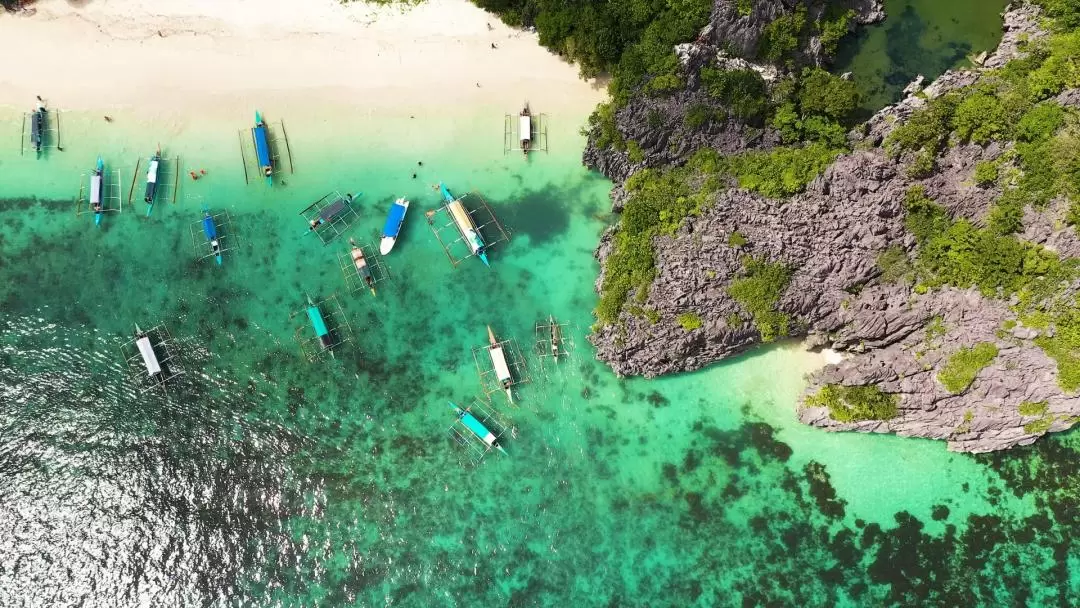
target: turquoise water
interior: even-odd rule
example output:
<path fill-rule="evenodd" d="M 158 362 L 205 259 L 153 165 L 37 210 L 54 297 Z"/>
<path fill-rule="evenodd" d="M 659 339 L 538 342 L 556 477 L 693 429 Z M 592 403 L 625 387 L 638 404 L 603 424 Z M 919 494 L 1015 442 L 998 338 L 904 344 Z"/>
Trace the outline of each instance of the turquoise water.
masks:
<path fill-rule="evenodd" d="M 414 119 L 326 118 L 329 111 L 285 117 L 297 168 L 283 189 L 243 184 L 236 133 L 247 119 L 225 124 L 140 120 L 119 114 L 108 127 L 98 117 L 72 114 L 66 150 L 36 161 L 0 153 L 0 313 L 0 604 L 340 606 L 626 606 L 1006 604 L 1059 605 L 1077 592 L 1075 488 L 1080 486 L 1075 434 L 992 458 L 949 454 L 940 442 L 824 433 L 795 423 L 793 403 L 819 359 L 790 344 L 769 348 L 697 373 L 656 380 L 619 379 L 595 359 L 585 339 L 595 301 L 593 248 L 607 221 L 609 183 L 579 166 L 579 124 L 566 119 L 551 135 L 553 153 L 529 160 L 503 155 L 488 111 L 422 133 Z M 373 242 L 392 198 L 405 194 L 414 201 L 400 242 L 385 260 L 393 276 L 376 295 L 346 292 L 337 256 L 348 249 L 342 241 L 325 247 L 307 233 L 299 210 L 329 190 L 362 192 L 353 237 Z M 453 421 L 446 400 L 467 403 L 481 393 L 471 349 L 485 343 L 487 325 L 525 350 L 531 382 L 521 387 L 516 408 L 495 393 L 492 404 L 517 432 L 475 468 L 445 432 Z M 160 140 L 169 154 L 181 154 L 183 168 L 208 171 L 198 182 L 182 181 L 177 203 L 107 217 L 99 230 L 69 202 L 97 153 L 125 173 Z M 513 236 L 493 249 L 491 270 L 472 259 L 453 270 L 422 218 L 438 201 L 429 186 L 441 178 L 455 191 L 481 191 Z M 169 395 L 138 392 L 119 351 L 134 325 L 168 324 L 185 374 L 171 384 Z M 293 332 L 305 329 L 304 296 L 337 297 L 354 333 L 333 358 L 312 364 L 302 357 Z M 202 203 L 229 211 L 240 246 L 220 267 L 195 259 L 189 231 Z M 554 368 L 531 353 L 534 323 L 550 314 L 575 325 L 576 356 Z"/>
<path fill-rule="evenodd" d="M 899 99 L 904 88 L 920 74 L 924 76 L 927 84 L 939 76 L 947 69 L 970 65 L 969 59 L 984 51 L 993 51 L 1002 36 L 1001 14 L 1008 0 L 885 0 L 884 4 L 888 17 L 882 23 L 859 29 L 857 34 L 845 39 L 840 48 L 834 70 L 839 73 L 851 71 L 863 97 L 862 105 L 869 114 Z"/>

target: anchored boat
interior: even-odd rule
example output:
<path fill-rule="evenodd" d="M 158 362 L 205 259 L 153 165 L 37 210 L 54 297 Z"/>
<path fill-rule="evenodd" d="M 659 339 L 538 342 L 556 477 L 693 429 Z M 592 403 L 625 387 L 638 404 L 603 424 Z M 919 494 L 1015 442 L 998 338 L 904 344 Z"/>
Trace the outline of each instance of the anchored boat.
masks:
<path fill-rule="evenodd" d="M 513 379 L 508 366 L 504 350 L 495 336 L 491 327 L 487 326 L 489 341 L 488 351 L 498 380 L 500 384 L 505 391 L 509 401 L 513 404 L 513 396 L 512 391 Z"/>
<path fill-rule="evenodd" d="M 306 310 L 307 314 L 315 332 L 320 341 L 320 344 L 323 350 L 330 350 L 333 345 L 333 339 L 319 308 L 308 295 L 308 306 Z"/>
<path fill-rule="evenodd" d="M 450 407 L 458 415 L 458 420 L 464 426 L 478 439 L 490 448 L 494 448 L 505 454 L 505 451 L 500 444 L 497 436 L 493 433 L 478 419 L 467 409 L 462 409 L 452 402 L 448 402 Z"/>
<path fill-rule="evenodd" d="M 267 185 L 272 185 L 273 167 L 272 159 L 270 151 L 268 130 L 266 124 L 259 111 L 255 111 L 255 125 L 252 130 L 252 134 L 255 145 L 257 158 L 266 180 Z"/>
<path fill-rule="evenodd" d="M 485 244 L 472 218 L 460 200 L 454 198 L 444 184 L 440 183 L 439 189 L 447 203 L 447 208 L 453 221 L 462 235 L 471 252 L 479 257 L 486 266 L 490 266 L 485 249 Z"/>
<path fill-rule="evenodd" d="M 552 357 L 557 361 L 560 354 L 560 348 L 562 343 L 561 328 L 556 322 L 553 316 L 549 316 L 550 332 L 550 344 Z"/>
<path fill-rule="evenodd" d="M 146 180 L 147 180 L 144 198 L 144 202 L 148 205 L 146 214 L 148 218 L 152 211 L 157 188 L 158 171 L 161 159 L 161 152 L 160 147 L 149 160 Z"/>
<path fill-rule="evenodd" d="M 162 372 L 161 366 L 150 340 L 148 332 L 143 332 L 136 323 L 135 327 L 136 335 L 135 342 L 144 364 L 149 378 L 154 379 L 161 376 Z"/>
<path fill-rule="evenodd" d="M 218 238 L 216 225 L 213 218 L 205 204 L 203 207 L 204 216 L 202 220 L 202 226 L 204 234 L 209 242 L 213 254 L 218 265 L 222 265 L 223 261 L 222 250 L 221 245 Z"/>
<path fill-rule="evenodd" d="M 383 236 L 380 243 L 380 253 L 385 256 L 391 251 L 395 244 L 401 228 L 410 203 L 408 200 L 402 197 L 395 200 L 391 207 L 390 211 L 383 229 Z"/>
<path fill-rule="evenodd" d="M 530 151 L 532 130 L 531 123 L 531 114 L 528 102 L 526 102 L 519 116 L 519 128 L 520 146 L 526 159 Z"/>
<path fill-rule="evenodd" d="M 94 214 L 95 225 L 100 225 L 104 209 L 103 206 L 103 188 L 104 166 L 102 158 L 99 155 L 95 169 L 90 178 L 90 207 Z"/>
<path fill-rule="evenodd" d="M 370 290 L 373 296 L 376 295 L 375 280 L 373 275 L 362 250 L 353 239 L 350 239 L 351 249 L 351 256 L 356 273 L 364 282 Z"/>
<path fill-rule="evenodd" d="M 40 103 L 31 115 L 31 126 L 30 135 L 32 144 L 38 157 L 40 157 L 44 143 L 44 135 L 47 118 L 47 112 L 44 104 Z"/>

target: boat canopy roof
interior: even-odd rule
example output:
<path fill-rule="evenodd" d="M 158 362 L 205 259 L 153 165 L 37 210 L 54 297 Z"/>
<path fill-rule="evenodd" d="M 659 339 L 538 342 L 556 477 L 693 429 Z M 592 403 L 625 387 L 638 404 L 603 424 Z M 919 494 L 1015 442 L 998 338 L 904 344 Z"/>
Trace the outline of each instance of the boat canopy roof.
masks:
<path fill-rule="evenodd" d="M 503 381 L 512 379 L 502 346 L 491 346 L 489 350 L 493 365 L 497 376 L 500 381 Z"/>
<path fill-rule="evenodd" d="M 253 128 L 253 136 L 255 144 L 258 161 L 261 167 L 271 166 L 271 158 L 268 140 L 267 130 L 265 126 L 257 126 Z"/>
<path fill-rule="evenodd" d="M 158 360 L 151 344 L 149 337 L 144 335 L 136 340 L 136 344 L 148 373 L 148 375 L 152 376 L 162 371 Z"/>
<path fill-rule="evenodd" d="M 461 420 L 463 424 L 487 445 L 491 446 L 497 439 L 493 433 L 471 413 L 464 411 L 461 416 Z"/>
<path fill-rule="evenodd" d="M 454 200 L 448 203 L 447 207 L 454 222 L 463 233 L 467 230 L 475 231 L 475 224 L 460 200 Z"/>
<path fill-rule="evenodd" d="M 395 202 L 391 207 L 390 211 L 383 229 L 383 235 L 387 237 L 397 237 L 404 217 L 407 210 L 406 206 Z"/>
<path fill-rule="evenodd" d="M 326 326 L 318 306 L 309 306 L 307 309 L 307 313 L 317 335 L 321 337 L 330 334 Z"/>
<path fill-rule="evenodd" d="M 343 199 L 339 199 L 324 207 L 319 213 L 319 217 L 324 221 L 330 221 L 345 210 L 346 203 Z"/>
<path fill-rule="evenodd" d="M 522 115 L 520 118 L 519 129 L 520 139 L 523 141 L 530 140 L 532 131 L 531 126 L 531 117 L 527 115 Z"/>
<path fill-rule="evenodd" d="M 147 181 L 151 183 L 156 183 L 159 165 L 159 160 L 155 157 L 149 161 L 147 175 Z"/>
<path fill-rule="evenodd" d="M 95 174 L 91 176 L 90 185 L 90 203 L 102 203 L 102 188 L 103 176 Z"/>
<path fill-rule="evenodd" d="M 214 239 L 217 237 L 216 230 L 216 226 L 213 219 L 210 215 L 205 215 L 202 221 L 202 224 L 205 236 L 209 239 Z"/>

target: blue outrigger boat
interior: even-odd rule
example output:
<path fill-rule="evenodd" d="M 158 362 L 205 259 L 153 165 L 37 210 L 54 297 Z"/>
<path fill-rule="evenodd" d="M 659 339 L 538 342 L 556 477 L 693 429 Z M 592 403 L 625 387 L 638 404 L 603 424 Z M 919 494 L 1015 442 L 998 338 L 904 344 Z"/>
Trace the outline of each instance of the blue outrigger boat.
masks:
<path fill-rule="evenodd" d="M 321 346 L 323 350 L 330 350 L 333 345 L 333 339 L 319 308 L 308 295 L 308 306 L 306 310 L 307 314 L 315 332 L 320 341 Z"/>
<path fill-rule="evenodd" d="M 453 197 L 444 184 L 440 183 L 439 188 L 447 204 L 447 208 L 452 219 L 472 253 L 478 256 L 486 266 L 490 266 L 485 249 L 485 244 L 472 218 L 460 200 Z"/>
<path fill-rule="evenodd" d="M 466 409 L 462 409 L 453 402 L 449 402 L 449 406 L 457 415 L 460 422 L 474 435 L 489 448 L 494 448 L 506 455 L 505 451 L 499 443 L 498 438 L 478 419 Z"/>
<path fill-rule="evenodd" d="M 31 126 L 30 137 L 37 156 L 40 158 L 44 143 L 44 133 L 47 120 L 47 111 L 44 104 L 39 104 L 37 108 L 31 115 Z"/>
<path fill-rule="evenodd" d="M 383 236 L 380 243 L 380 254 L 387 255 L 392 249 L 400 232 L 401 228 L 410 203 L 408 200 L 402 197 L 395 200 L 391 207 L 390 211 L 383 229 Z"/>
<path fill-rule="evenodd" d="M 204 234 L 209 242 L 212 251 L 218 265 L 223 265 L 223 259 L 221 247 L 218 239 L 216 226 L 213 217 L 210 213 L 207 206 L 203 205 L 204 216 L 202 220 L 202 226 Z"/>
<path fill-rule="evenodd" d="M 104 165 L 102 158 L 98 156 L 96 167 L 90 178 L 90 207 L 94 214 L 95 225 L 100 226 L 103 213 L 103 187 Z"/>
<path fill-rule="evenodd" d="M 252 130 L 252 134 L 255 146 L 257 159 L 265 177 L 267 185 L 272 185 L 273 167 L 270 150 L 268 130 L 265 122 L 262 117 L 260 111 L 255 111 L 255 125 Z"/>
<path fill-rule="evenodd" d="M 144 198 L 144 201 L 147 205 L 146 215 L 148 218 L 151 214 L 157 189 L 158 170 L 161 162 L 161 152 L 160 147 L 149 160 L 146 180 L 147 180 Z"/>

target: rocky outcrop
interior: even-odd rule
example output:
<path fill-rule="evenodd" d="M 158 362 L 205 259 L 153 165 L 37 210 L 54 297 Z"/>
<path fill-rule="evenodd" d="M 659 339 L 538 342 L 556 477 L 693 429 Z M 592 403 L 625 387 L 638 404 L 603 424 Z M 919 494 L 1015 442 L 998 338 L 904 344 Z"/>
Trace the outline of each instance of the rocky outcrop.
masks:
<path fill-rule="evenodd" d="M 679 45 L 675 48 L 685 79 L 684 90 L 656 97 L 645 94 L 637 95 L 615 112 L 615 125 L 625 144 L 601 147 L 597 145 L 597 132 L 591 133 L 583 155 L 584 164 L 617 182 L 622 182 L 634 172 L 643 168 L 682 164 L 694 151 L 707 147 L 730 155 L 749 149 L 767 149 L 779 143 L 779 135 L 765 125 L 719 118 L 725 111 L 701 88 L 698 75 L 701 68 L 707 66 L 728 70 L 756 70 L 768 84 L 783 78 L 783 72 L 775 66 L 753 62 L 762 33 L 768 24 L 802 6 L 807 7 L 807 19 L 822 19 L 829 4 L 815 0 L 754 0 L 749 13 L 741 13 L 737 0 L 716 0 L 710 21 L 695 41 Z M 845 0 L 844 7 L 854 10 L 856 23 L 867 24 L 885 18 L 881 0 Z M 810 39 L 804 47 L 799 63 L 821 65 L 829 60 L 817 39 Z M 710 108 L 715 115 L 698 124 L 688 124 L 687 116 L 694 108 Z"/>
<path fill-rule="evenodd" d="M 781 16 L 792 13 L 800 5 L 807 6 L 807 19 L 817 20 L 823 17 L 830 4 L 825 2 L 806 2 L 799 0 L 756 0 L 752 3 L 741 3 L 736 0 L 716 0 L 711 18 L 711 24 L 703 37 L 713 46 L 729 49 L 734 54 L 744 57 L 756 57 L 761 35 L 767 26 Z M 854 10 L 856 23 L 865 25 L 883 20 L 886 16 L 881 0 L 845 0 L 836 4 L 838 8 Z M 822 52 L 820 44 L 810 41 L 804 50 L 809 63 L 820 65 L 827 59 Z M 749 4 L 749 12 L 739 9 Z"/>
<path fill-rule="evenodd" d="M 857 151 L 840 157 L 801 194 L 778 202 L 733 187 L 716 194 L 701 216 L 687 220 L 674 235 L 653 238 L 657 273 L 648 290 L 614 326 L 603 327 L 590 337 L 600 357 L 621 374 L 649 376 L 696 369 L 759 345 L 762 337 L 752 315 L 730 295 L 731 284 L 742 276 L 747 257 L 785 265 L 792 277 L 775 304 L 776 312 L 787 316 L 789 336 L 806 336 L 808 345 L 847 352 L 846 360 L 826 367 L 810 379 L 807 396 L 827 385 L 873 386 L 898 397 L 899 416 L 887 421 L 838 422 L 818 405 L 800 407 L 801 421 L 830 430 L 880 432 L 945 440 L 952 450 L 983 452 L 1027 444 L 1046 432 L 1061 431 L 1080 419 L 1080 400 L 1058 387 L 1055 365 L 1035 343 L 1042 330 L 1025 327 L 1006 303 L 971 290 L 943 289 L 928 291 L 903 280 L 884 282 L 879 262 L 883 252 L 910 253 L 916 245 L 904 226 L 904 197 L 915 184 L 953 216 L 984 225 L 1000 188 L 975 184 L 976 164 L 1005 157 L 1010 145 L 953 145 L 936 159 L 933 176 L 914 181 L 907 171 L 910 155 L 893 158 L 880 146 L 892 130 L 930 100 L 979 81 L 983 69 L 950 71 L 925 88 L 914 82 L 904 100 L 879 112 L 850 137 Z M 671 116 L 697 99 L 692 87 L 672 101 L 634 100 L 618 127 L 649 147 L 637 164 L 586 155 L 621 178 L 641 167 L 676 163 L 703 145 L 728 153 L 776 144 L 775 135 L 738 125 L 712 125 L 696 134 L 681 128 Z M 720 28 L 715 18 L 729 16 L 733 3 L 718 2 L 708 41 L 682 47 L 679 55 L 688 66 L 737 60 L 714 51 L 718 40 L 731 39 L 744 46 L 754 44 L 758 24 L 789 5 L 778 1 L 754 3 L 755 11 Z M 1070 257 L 1080 255 L 1080 237 L 1064 225 L 1065 201 L 1056 201 L 1045 209 L 1026 209 L 1022 238 Z M 992 342 L 999 352 L 966 389 L 951 393 L 938 377 L 948 361 L 960 348 Z M 1037 10 L 1019 5 L 1005 14 L 1006 34 L 1000 48 L 984 60 L 987 67 L 999 66 L 1022 53 L 1022 37 L 1037 37 Z M 664 112 L 654 132 L 639 125 L 650 111 Z M 611 229 L 595 252 L 601 263 L 611 253 Z M 677 318 L 690 312 L 702 320 L 702 326 L 686 330 Z M 1080 94 L 1066 90 L 1056 101 L 1067 106 L 1080 106 Z M 612 199 L 620 210 L 626 195 L 618 186 Z"/>
<path fill-rule="evenodd" d="M 741 272 L 743 258 L 748 255 L 772 262 L 780 262 L 796 270 L 778 309 L 791 315 L 798 329 L 792 333 L 831 332 L 843 325 L 838 316 L 843 302 L 852 300 L 851 292 L 877 276 L 876 258 L 890 243 L 904 241 L 901 208 L 907 183 L 881 152 L 860 152 L 841 158 L 803 194 L 782 203 L 736 189 L 719 193 L 705 214 L 685 224 L 675 237 L 658 237 L 655 241 L 657 276 L 642 307 L 659 313 L 661 321 L 654 324 L 647 319 L 625 314 L 621 327 L 605 327 L 591 337 L 601 358 L 621 374 L 648 376 L 695 369 L 758 344 L 761 339 L 751 320 L 725 290 Z M 693 313 L 705 320 L 705 327 L 688 333 L 676 321 L 678 314 Z M 736 231 L 749 242 L 741 247 L 729 244 L 730 235 Z M 608 249 L 602 245 L 597 252 L 601 262 Z"/>
<path fill-rule="evenodd" d="M 1054 363 L 1032 341 L 1040 332 L 1017 324 L 1010 332 L 1002 329 L 1017 321 L 1004 302 L 984 299 L 977 291 L 944 290 L 911 299 L 897 318 L 897 309 L 865 311 L 880 318 L 879 325 L 897 324 L 909 329 L 917 319 L 923 320 L 916 329 L 884 346 L 827 367 L 815 376 L 806 394 L 814 394 L 826 384 L 849 386 L 871 385 L 898 397 L 899 415 L 892 420 L 845 423 L 834 421 L 825 407 L 802 407 L 798 413 L 800 421 L 832 431 L 878 432 L 945 440 L 954 451 L 985 452 L 1030 444 L 1044 433 L 1069 429 L 1080 412 L 1080 399 L 1064 394 L 1055 382 Z M 988 367 L 981 370 L 969 388 L 957 394 L 948 391 L 938 377 L 949 358 L 962 348 L 969 348 L 981 343 L 993 343 L 999 351 Z M 852 338 L 871 338 L 880 332 L 862 335 L 864 328 L 849 323 Z M 1024 415 L 1019 409 L 1022 404 L 1045 404 L 1042 410 Z M 932 316 L 937 316 L 934 333 L 920 326 Z M 867 316 L 862 311 L 854 311 L 854 319 Z"/>

